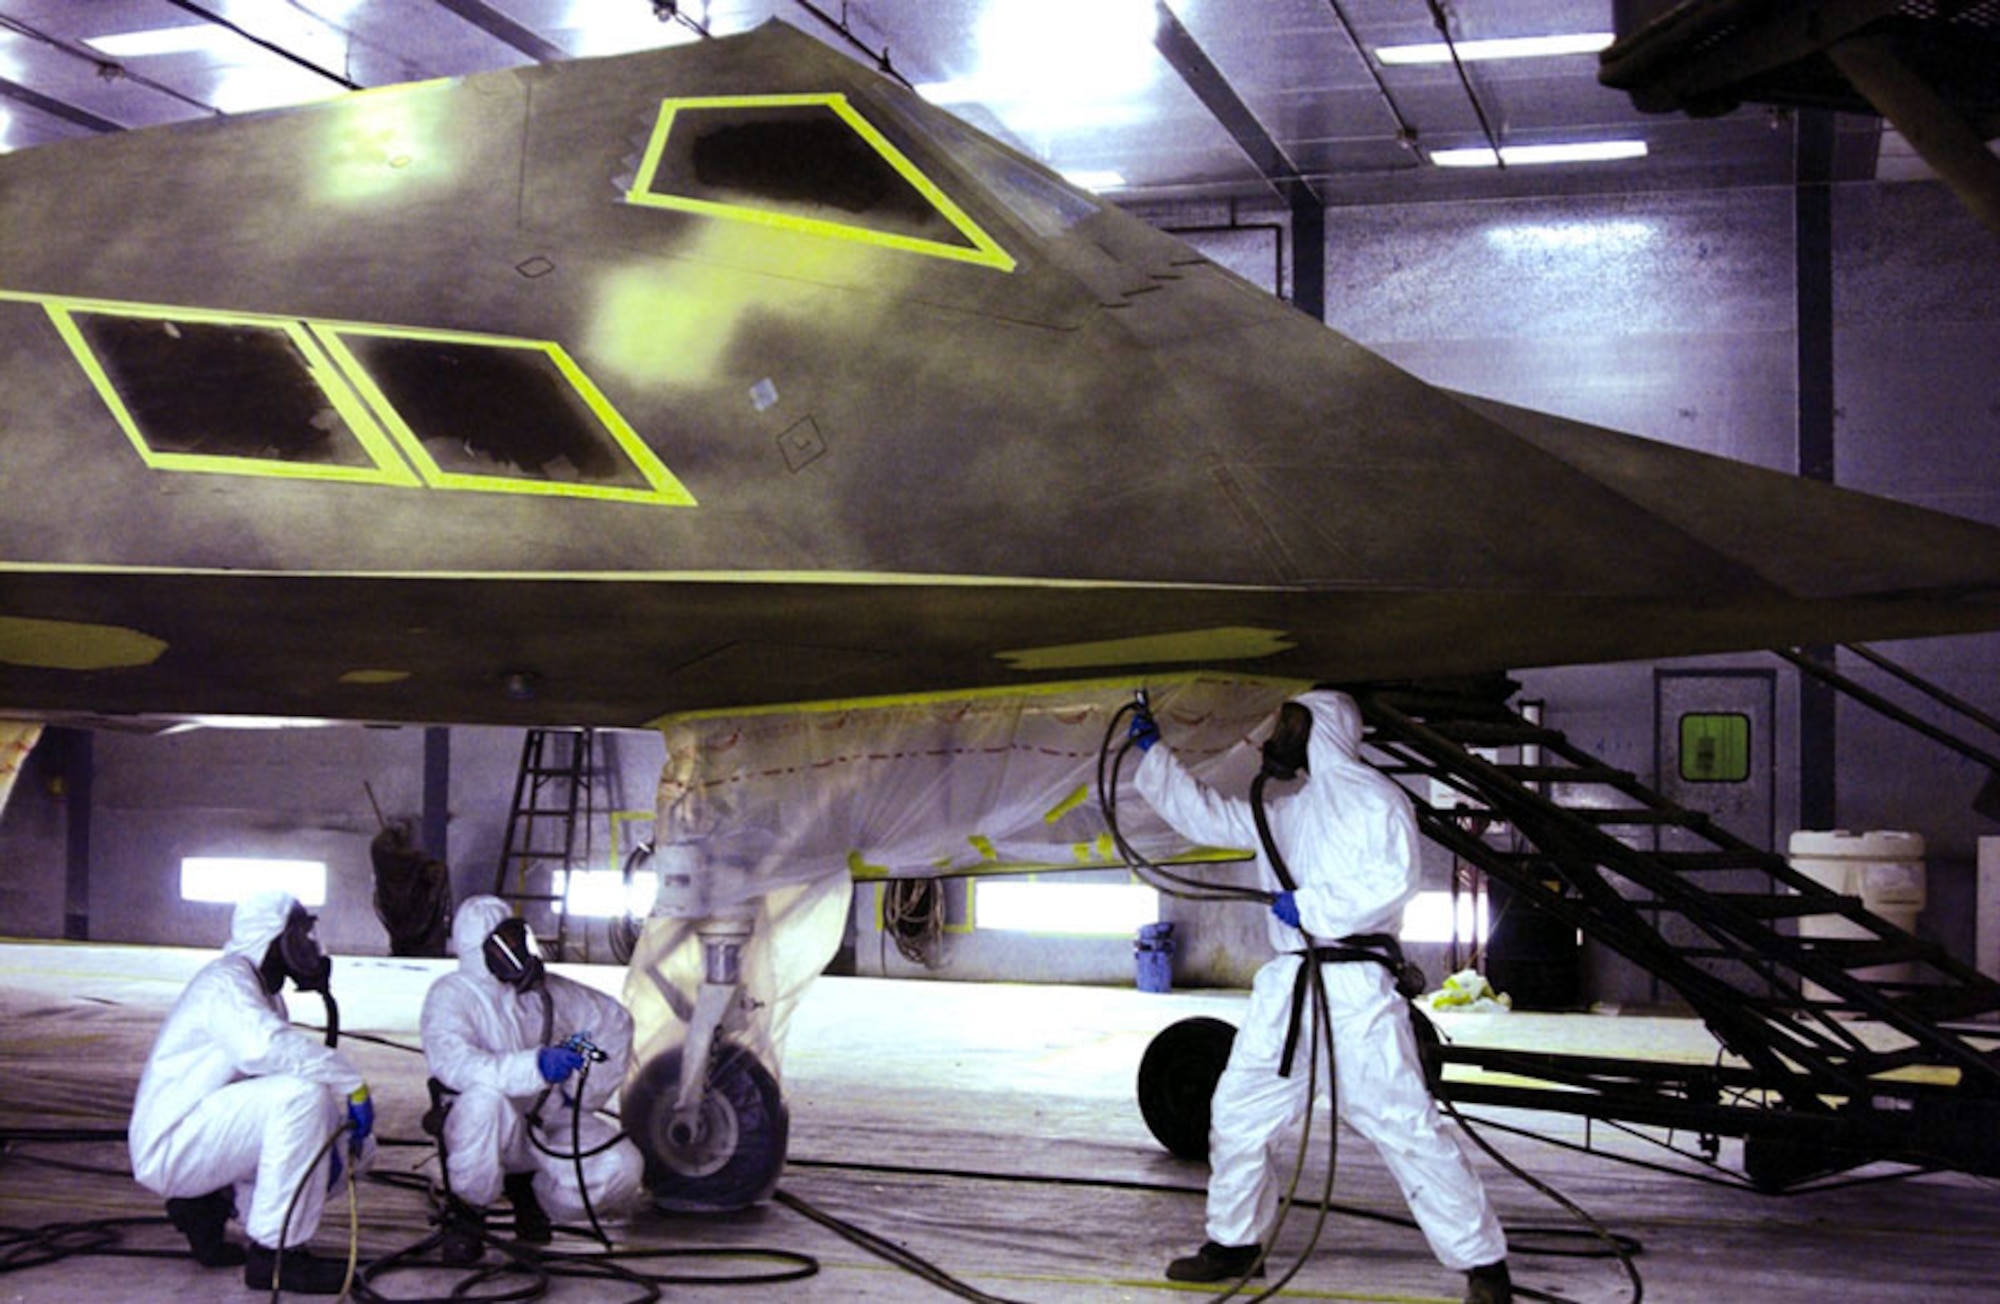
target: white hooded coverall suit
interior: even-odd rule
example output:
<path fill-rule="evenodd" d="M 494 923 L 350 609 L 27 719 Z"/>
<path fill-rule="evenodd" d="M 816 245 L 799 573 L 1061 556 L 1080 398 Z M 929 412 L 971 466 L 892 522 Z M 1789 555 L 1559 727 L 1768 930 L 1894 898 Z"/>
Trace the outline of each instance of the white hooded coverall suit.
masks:
<path fill-rule="evenodd" d="M 447 1172 L 453 1196 L 473 1206 L 490 1204 L 500 1195 L 507 1173 L 532 1173 L 537 1201 L 554 1217 L 572 1220 L 586 1216 L 574 1159 L 572 1122 L 578 1075 L 551 1089 L 537 1069 L 538 1050 L 584 1032 L 609 1058 L 588 1068 L 580 1127 L 581 1150 L 589 1152 L 614 1137 L 618 1130 L 594 1114 L 624 1082 L 634 1027 L 629 1012 L 613 997 L 551 972 L 538 990 L 523 993 L 500 981 L 489 971 L 482 949 L 488 934 L 512 913 L 503 901 L 490 895 L 467 898 L 455 915 L 452 938 L 459 960 L 459 971 L 441 976 L 428 991 L 420 1018 L 421 1038 L 431 1074 L 456 1093 L 444 1125 Z M 600 1218 L 624 1211 L 639 1195 L 644 1161 L 628 1139 L 582 1160 L 592 1208 Z M 526 1115 L 546 1088 L 540 1142 L 562 1158 L 537 1150 L 529 1139 Z M 544 1042 L 545 1000 L 554 1002 L 554 1017 Z"/>
<path fill-rule="evenodd" d="M 1465 1271 L 1506 1258 L 1504 1234 L 1456 1137 L 1447 1132 L 1425 1082 L 1405 1003 L 1385 966 L 1351 960 L 1322 965 L 1331 1022 L 1334 1092 L 1339 1116 L 1379 1150 L 1437 1258 L 1449 1269 Z M 1417 831 L 1409 801 L 1398 786 L 1358 758 L 1362 726 L 1358 709 L 1346 694 L 1314 690 L 1294 699 L 1313 713 L 1306 774 L 1299 790 L 1267 802 L 1271 838 L 1297 884 L 1295 896 L 1302 927 L 1322 944 L 1355 934 L 1399 931 L 1403 907 L 1418 888 Z M 1274 957 L 1256 973 L 1245 1018 L 1212 1098 L 1207 1239 L 1231 1247 L 1260 1243 L 1276 1219 L 1280 1148 L 1295 1132 L 1308 1105 L 1308 1064 L 1300 1054 L 1287 1078 L 1278 1074 L 1306 937 L 1267 912 Z M 1149 748 L 1136 773 L 1137 791 L 1182 836 L 1206 844 L 1256 848 L 1261 881 L 1272 892 L 1283 889 L 1261 845 L 1248 798 L 1222 796 L 1195 779 L 1165 745 Z M 1309 1044 L 1309 1023 L 1300 1032 L 1300 1047 Z"/>
<path fill-rule="evenodd" d="M 128 1132 L 134 1176 L 143 1185 L 168 1199 L 200 1197 L 230 1185 L 247 1236 L 267 1248 L 278 1249 L 282 1227 L 286 1247 L 307 1243 L 318 1228 L 329 1180 L 306 1175 L 323 1145 L 346 1121 L 346 1097 L 365 1081 L 346 1057 L 290 1023 L 283 997 L 265 990 L 258 969 L 272 941 L 281 935 L 295 900 L 285 892 L 266 892 L 237 904 L 224 954 L 197 972 L 168 1014 L 140 1079 Z M 287 1225 L 284 1215 L 296 1189 L 300 1195 Z"/>

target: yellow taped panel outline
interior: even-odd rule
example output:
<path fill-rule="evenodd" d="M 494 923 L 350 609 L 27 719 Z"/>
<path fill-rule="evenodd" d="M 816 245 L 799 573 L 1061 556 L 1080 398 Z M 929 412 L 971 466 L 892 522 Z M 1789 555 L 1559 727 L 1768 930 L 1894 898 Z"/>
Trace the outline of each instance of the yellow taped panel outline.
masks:
<path fill-rule="evenodd" d="M 0 300 L 43 305 L 58 333 L 145 464 L 152 469 L 355 482 L 449 490 L 537 494 L 669 506 L 694 506 L 698 503 L 563 348 L 554 341 L 408 327 L 0 290 Z M 304 359 L 309 376 L 325 394 L 373 463 L 367 467 L 309 464 L 255 458 L 164 452 L 151 448 L 74 319 L 76 313 L 221 324 L 281 331 Z M 374 336 L 537 350 L 546 355 L 645 481 L 646 488 L 555 482 L 515 477 L 444 472 L 425 451 L 415 434 L 342 341 L 342 336 Z"/>
<path fill-rule="evenodd" d="M 813 714 L 969 700 L 1014 699 L 1026 695 L 1053 694 L 1078 691 L 1115 689 L 1130 692 L 1136 685 L 1132 678 L 1071 681 L 1055 681 L 976 689 L 943 690 L 843 699 L 825 699 L 759 706 L 712 708 L 665 714 L 647 723 L 647 728 L 662 729 L 675 722 L 690 722 L 714 718 L 747 718 L 772 715 Z M 1148 675 L 1143 682 L 1155 690 L 1171 683 L 1205 679 L 1220 679 L 1232 683 L 1268 684 L 1293 696 L 1312 687 L 1312 681 L 1248 675 L 1222 675 L 1211 672 L 1188 672 L 1178 675 Z"/>
<path fill-rule="evenodd" d="M 538 494 L 678 506 L 696 506 L 694 497 L 663 464 L 557 342 L 453 331 L 315 323 L 312 328 L 343 372 L 378 414 L 401 450 L 429 486 L 437 489 Z M 439 466 L 344 341 L 350 336 L 457 343 L 489 348 L 510 348 L 542 352 L 571 385 L 646 482 L 647 489 L 542 480 L 498 474 L 449 473 Z"/>
<path fill-rule="evenodd" d="M 1087 784 L 1079 784 L 1076 789 L 1048 811 L 1043 817 L 1045 822 L 1052 825 L 1060 821 L 1067 813 L 1081 805 L 1088 799 L 1089 789 Z"/>
<path fill-rule="evenodd" d="M 147 466 L 157 470 L 223 473 L 293 479 L 317 479 L 414 487 L 419 481 L 397 455 L 381 427 L 300 321 L 253 314 L 51 298 L 41 301 L 52 322 L 114 418 Z M 309 378 L 321 389 L 367 455 L 372 466 L 348 466 L 289 462 L 267 459 L 157 451 L 151 447 L 74 318 L 76 313 L 146 320 L 173 320 L 281 331 L 303 358 Z"/>
<path fill-rule="evenodd" d="M 820 93 L 678 98 L 663 100 L 656 124 L 626 200 L 632 204 L 755 223 L 817 235 L 877 245 L 1012 272 L 1017 262 L 912 162 L 851 106 L 844 93 Z M 972 244 L 969 248 L 837 222 L 745 206 L 653 192 L 653 186 L 678 109 L 738 109 L 816 106 L 827 107 L 850 127 Z"/>

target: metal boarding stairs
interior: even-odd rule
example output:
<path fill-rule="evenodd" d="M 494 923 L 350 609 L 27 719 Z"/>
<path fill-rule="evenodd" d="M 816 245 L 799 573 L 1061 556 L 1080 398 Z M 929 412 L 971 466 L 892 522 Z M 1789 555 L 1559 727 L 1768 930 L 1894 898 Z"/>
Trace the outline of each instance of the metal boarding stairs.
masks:
<path fill-rule="evenodd" d="M 1993 1175 L 2000 1174 L 2000 1029 L 1965 1022 L 2000 1010 L 2000 984 L 1793 868 L 1784 858 L 1751 845 L 1581 751 L 1559 732 L 1532 724 L 1504 704 L 1516 685 L 1503 681 L 1461 691 L 1395 686 L 1356 689 L 1375 763 L 1410 789 L 1424 834 L 1528 902 L 1647 969 L 1683 999 L 1724 1048 L 1716 1064 L 1696 1065 L 1445 1045 L 1437 1055 L 1480 1072 L 1440 1080 L 1440 1091 L 1454 1102 L 1512 1106 L 1693 1131 L 1712 1158 L 1721 1136 L 1742 1137 L 1745 1174 L 1760 1187 L 1778 1190 L 1879 1159 Z M 1800 920 L 1844 920 L 1843 936 L 1801 936 Z"/>
<path fill-rule="evenodd" d="M 494 894 L 512 905 L 538 935 L 550 960 L 569 960 L 568 871 L 588 865 L 594 812 L 594 731 L 586 727 L 551 727 L 527 729 L 496 873 Z"/>

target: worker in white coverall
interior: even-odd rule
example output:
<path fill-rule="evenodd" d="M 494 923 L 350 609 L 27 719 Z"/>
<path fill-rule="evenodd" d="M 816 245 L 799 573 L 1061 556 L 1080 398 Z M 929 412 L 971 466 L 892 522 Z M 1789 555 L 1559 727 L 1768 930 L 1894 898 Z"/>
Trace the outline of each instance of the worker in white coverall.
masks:
<path fill-rule="evenodd" d="M 632 1017 L 615 998 L 546 970 L 530 931 L 499 897 L 471 896 L 456 911 L 451 936 L 460 967 L 433 983 L 422 1008 L 420 1029 L 431 1074 L 449 1096 L 441 1131 L 449 1197 L 440 1252 L 448 1264 L 475 1263 L 484 1253 L 484 1207 L 504 1193 L 513 1209 L 515 1238 L 540 1245 L 551 1240 L 550 1210 L 563 1219 L 616 1217 L 628 1213 L 640 1190 L 644 1161 L 630 1140 L 617 1139 L 617 1128 L 594 1116 L 625 1079 L 633 1035 Z M 578 1139 L 590 1207 L 578 1179 Z"/>
<path fill-rule="evenodd" d="M 313 920 L 290 894 L 274 890 L 245 899 L 234 910 L 231 935 L 221 956 L 197 972 L 167 1016 L 141 1077 L 127 1133 L 135 1178 L 167 1199 L 169 1217 L 188 1239 L 195 1259 L 209 1268 L 243 1265 L 246 1285 L 269 1291 L 275 1274 L 284 1292 L 338 1294 L 346 1274 L 342 1260 L 314 1258 L 305 1247 L 319 1225 L 325 1198 L 345 1159 L 359 1170 L 372 1154 L 373 1110 L 362 1075 L 345 1056 L 290 1023 L 280 988 L 288 976 L 302 989 L 326 993 L 330 966 L 313 935 Z M 246 1249 L 225 1239 L 226 1223 L 239 1212 L 251 1243 Z M 353 1130 L 346 1145 L 326 1146 L 343 1127 Z"/>
<path fill-rule="evenodd" d="M 1418 888 L 1417 831 L 1410 803 L 1400 787 L 1360 759 L 1361 718 L 1353 699 L 1336 691 L 1311 691 L 1286 704 L 1265 750 L 1267 772 L 1281 778 L 1303 770 L 1301 787 L 1268 803 L 1269 840 L 1297 888 L 1287 891 L 1260 836 L 1250 800 L 1219 794 L 1197 780 L 1159 739 L 1158 726 L 1142 708 L 1130 733 L 1145 754 L 1135 776 L 1138 791 L 1168 824 L 1194 843 L 1257 848 L 1261 882 L 1277 896 L 1268 928 L 1276 955 L 1255 974 L 1249 1005 L 1212 1099 L 1206 1242 L 1196 1254 L 1173 1261 L 1166 1275 L 1175 1280 L 1214 1281 L 1262 1274 L 1263 1241 L 1276 1221 L 1281 1140 L 1294 1134 L 1309 1104 L 1307 1064 L 1287 1062 L 1287 1038 L 1296 1039 L 1294 1013 L 1308 939 L 1320 945 L 1399 931 L 1404 906 Z M 1379 1150 L 1436 1256 L 1447 1268 L 1468 1273 L 1468 1304 L 1504 1304 L 1512 1299 L 1502 1230 L 1456 1136 L 1447 1132 L 1424 1078 L 1406 1002 L 1388 965 L 1351 959 L 1321 964 L 1331 1024 L 1332 1078 L 1338 1115 Z"/>

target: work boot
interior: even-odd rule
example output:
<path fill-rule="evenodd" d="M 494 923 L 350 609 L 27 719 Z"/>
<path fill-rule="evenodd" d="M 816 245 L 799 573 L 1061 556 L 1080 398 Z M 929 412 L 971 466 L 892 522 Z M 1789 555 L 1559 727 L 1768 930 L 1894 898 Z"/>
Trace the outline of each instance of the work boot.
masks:
<path fill-rule="evenodd" d="M 511 1173 L 504 1178 L 503 1191 L 513 1210 L 514 1234 L 517 1241 L 524 1244 L 543 1245 L 550 1243 L 553 1230 L 551 1222 L 535 1195 L 532 1173 Z"/>
<path fill-rule="evenodd" d="M 1506 1261 L 1501 1261 L 1474 1268 L 1468 1274 L 1468 1283 L 1465 1304 L 1512 1304 L 1513 1297 L 1509 1272 Z"/>
<path fill-rule="evenodd" d="M 304 1245 L 290 1247 L 284 1250 L 281 1264 L 276 1250 L 252 1240 L 247 1250 L 244 1277 L 245 1285 L 253 1290 L 270 1291 L 275 1279 L 279 1291 L 310 1295 L 339 1295 L 347 1278 L 345 1262 L 317 1257 Z"/>
<path fill-rule="evenodd" d="M 166 1212 L 171 1224 L 186 1237 L 193 1258 L 203 1267 L 232 1267 L 246 1263 L 246 1250 L 225 1238 L 226 1226 L 234 1211 L 232 1192 L 225 1188 L 200 1197 L 170 1199 L 166 1201 Z"/>
<path fill-rule="evenodd" d="M 1213 1282 L 1264 1275 L 1261 1259 L 1261 1245 L 1256 1243 L 1243 1246 L 1225 1246 L 1207 1240 L 1195 1254 L 1175 1259 L 1167 1267 L 1166 1276 L 1170 1281 Z"/>
<path fill-rule="evenodd" d="M 466 1266 L 480 1261 L 484 1254 L 484 1217 L 481 1211 L 453 1197 L 448 1197 L 443 1214 L 439 1248 L 441 1261 L 448 1266 Z"/>

